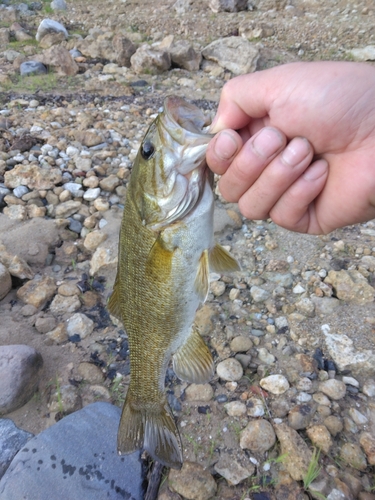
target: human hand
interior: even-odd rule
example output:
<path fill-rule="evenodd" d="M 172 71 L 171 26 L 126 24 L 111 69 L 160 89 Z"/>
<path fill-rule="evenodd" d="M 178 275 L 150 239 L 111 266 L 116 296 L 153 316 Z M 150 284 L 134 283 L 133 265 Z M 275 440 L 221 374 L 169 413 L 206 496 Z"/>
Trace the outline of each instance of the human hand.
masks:
<path fill-rule="evenodd" d="M 211 128 L 211 132 L 219 132 L 210 142 L 207 153 L 207 162 L 214 172 L 222 175 L 218 185 L 222 194 L 228 201 L 238 202 L 242 214 L 251 219 L 264 219 L 270 217 L 279 225 L 291 230 L 313 234 L 327 233 L 336 228 L 375 218 L 375 68 L 364 64 L 341 62 L 316 62 L 312 63 L 294 63 L 234 78 L 224 85 L 217 114 Z"/>

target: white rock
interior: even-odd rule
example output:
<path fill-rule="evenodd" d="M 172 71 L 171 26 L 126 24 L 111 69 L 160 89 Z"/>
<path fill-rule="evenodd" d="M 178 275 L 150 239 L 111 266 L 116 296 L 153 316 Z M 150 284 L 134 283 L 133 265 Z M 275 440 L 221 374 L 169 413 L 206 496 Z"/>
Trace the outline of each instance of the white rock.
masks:
<path fill-rule="evenodd" d="M 229 416 L 240 417 L 246 415 L 247 409 L 245 404 L 239 401 L 231 401 L 233 402 L 226 403 L 224 406 Z"/>
<path fill-rule="evenodd" d="M 83 198 L 87 201 L 93 201 L 97 199 L 99 197 L 101 189 L 99 187 L 97 188 L 90 188 L 83 194 Z"/>
<path fill-rule="evenodd" d="M 218 375 L 222 380 L 229 381 L 237 381 L 241 379 L 243 375 L 243 369 L 241 364 L 236 359 L 232 358 L 228 358 L 218 364 L 216 370 Z"/>
<path fill-rule="evenodd" d="M 94 322 L 84 314 L 80 313 L 74 313 L 67 321 L 67 325 L 66 329 L 69 336 L 75 335 L 76 334 L 80 335 L 81 339 L 83 339 L 93 332 L 94 326 Z"/>
<path fill-rule="evenodd" d="M 374 45 L 370 45 L 363 48 L 353 49 L 352 49 L 348 51 L 353 57 L 356 61 L 374 61 L 375 59 L 375 47 Z"/>
<path fill-rule="evenodd" d="M 301 294 L 305 292 L 306 290 L 301 286 L 303 285 L 297 284 L 293 289 L 293 293 L 296 294 Z"/>
<path fill-rule="evenodd" d="M 290 386 L 288 381 L 285 376 L 278 374 L 274 374 L 276 375 L 271 375 L 260 380 L 260 384 L 262 388 L 269 392 L 273 394 L 282 394 L 288 390 Z"/>
<path fill-rule="evenodd" d="M 40 24 L 39 26 L 35 37 L 38 42 L 40 42 L 45 35 L 51 33 L 60 33 L 60 32 L 64 34 L 65 38 L 68 38 L 68 33 L 64 26 L 60 23 L 51 19 L 44 19 Z"/>

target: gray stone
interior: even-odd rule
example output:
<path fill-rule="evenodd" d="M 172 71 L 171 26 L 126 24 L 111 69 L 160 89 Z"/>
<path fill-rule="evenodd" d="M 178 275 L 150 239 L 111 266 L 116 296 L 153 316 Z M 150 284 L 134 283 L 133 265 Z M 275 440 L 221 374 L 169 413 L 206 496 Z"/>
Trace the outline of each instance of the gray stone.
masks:
<path fill-rule="evenodd" d="M 4 474 L 17 452 L 26 444 L 29 439 L 34 435 L 19 428 L 9 419 L 0 419 L 0 479 Z"/>
<path fill-rule="evenodd" d="M 353 340 L 343 334 L 328 333 L 326 330 L 323 330 L 327 350 L 330 356 L 340 370 L 344 370 L 348 369 L 354 372 L 354 373 L 367 371 L 373 374 L 373 368 L 375 364 L 375 354 L 370 350 L 366 350 L 360 351 L 355 349 Z"/>
<path fill-rule="evenodd" d="M 20 75 L 23 76 L 29 76 L 41 74 L 47 74 L 47 69 L 45 65 L 40 62 L 36 61 L 27 61 L 20 64 Z"/>
<path fill-rule="evenodd" d="M 257 286 L 252 286 L 250 289 L 250 293 L 254 302 L 262 302 L 267 300 L 270 296 L 269 292 Z"/>
<path fill-rule="evenodd" d="M 288 390 L 290 386 L 288 380 L 282 375 L 278 374 L 274 374 L 261 379 L 260 382 L 261 387 L 267 391 L 277 395 L 282 394 Z"/>
<path fill-rule="evenodd" d="M 226 37 L 215 41 L 206 46 L 202 52 L 204 58 L 218 63 L 222 68 L 230 71 L 234 74 L 237 75 L 249 73 L 255 71 L 257 62 L 259 57 L 259 51 L 254 45 L 240 37 Z"/>
<path fill-rule="evenodd" d="M 323 316 L 328 316 L 334 313 L 335 310 L 343 304 L 339 299 L 332 297 L 320 297 L 312 296 L 311 300 L 315 306 L 316 313 Z"/>
<path fill-rule="evenodd" d="M 97 402 L 64 418 L 35 437 L 17 454 L 0 482 L 0 496 L 2 500 L 10 500 L 31 499 L 30 494 L 39 500 L 49 500 L 53 498 L 89 500 L 118 500 L 126 498 L 140 500 L 144 497 L 143 484 L 144 478 L 139 452 L 124 456 L 118 456 L 116 442 L 121 409 L 107 403 Z"/>
<path fill-rule="evenodd" d="M 209 5 L 210 9 L 215 13 L 224 12 L 237 12 L 247 10 L 247 4 L 248 0 L 210 0 Z"/>
<path fill-rule="evenodd" d="M 169 47 L 165 49 L 170 53 L 172 65 L 185 69 L 189 71 L 198 71 L 199 69 L 202 58 L 201 52 L 196 52 L 192 45 L 188 41 L 184 40 L 180 40 L 176 41 L 173 40 Z"/>
<path fill-rule="evenodd" d="M 51 7 L 54 11 L 59 10 L 67 10 L 67 6 L 65 0 L 53 0 L 50 5 L 51 5 Z"/>
<path fill-rule="evenodd" d="M 314 415 L 316 410 L 316 405 L 303 404 L 302 405 L 298 405 L 293 408 L 289 413 L 288 418 L 288 423 L 290 427 L 296 430 L 305 429 L 310 423 Z"/>
<path fill-rule="evenodd" d="M 8 413 L 24 405 L 33 395 L 38 385 L 40 370 L 43 364 L 42 356 L 32 347 L 25 345 L 10 345 L 6 346 L 0 346 L 0 415 Z"/>
<path fill-rule="evenodd" d="M 63 33 L 65 36 L 65 38 L 68 38 L 68 33 L 65 27 L 60 23 L 54 20 L 50 19 L 44 19 L 40 24 L 39 26 L 35 37 L 38 42 L 47 34 L 50 33 Z"/>
<path fill-rule="evenodd" d="M 359 445 L 352 443 L 344 443 L 340 451 L 340 457 L 345 463 L 350 465 L 354 467 L 358 470 L 366 470 L 367 464 L 366 457 L 362 451 Z"/>
<path fill-rule="evenodd" d="M 374 301 L 374 296 L 375 292 L 374 288 L 370 286 L 366 278 L 358 271 L 354 270 L 348 271 L 344 270 L 336 271 L 330 270 L 324 282 L 332 285 L 338 299 L 349 302 L 352 302 L 356 304 L 362 304 L 372 302 Z"/>
<path fill-rule="evenodd" d="M 330 398 L 334 400 L 340 400 L 345 396 L 346 392 L 346 385 L 341 381 L 334 379 L 330 379 L 325 381 L 324 381 L 319 384 L 319 390 L 325 394 Z"/>
<path fill-rule="evenodd" d="M 73 336 L 74 335 L 79 334 L 82 339 L 86 337 L 91 334 L 93 330 L 95 325 L 93 321 L 88 317 L 84 314 L 80 313 L 76 313 L 67 320 L 67 325 L 66 329 L 69 336 Z"/>

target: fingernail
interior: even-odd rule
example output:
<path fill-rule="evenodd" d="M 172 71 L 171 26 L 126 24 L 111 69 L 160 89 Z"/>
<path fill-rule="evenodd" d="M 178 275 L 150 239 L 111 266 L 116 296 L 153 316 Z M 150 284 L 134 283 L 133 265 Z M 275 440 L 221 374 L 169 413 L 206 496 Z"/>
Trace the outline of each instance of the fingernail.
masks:
<path fill-rule="evenodd" d="M 220 159 L 227 160 L 231 159 L 237 151 L 237 144 L 234 138 L 228 132 L 222 131 L 217 137 L 214 144 L 214 149 L 215 153 Z"/>
<path fill-rule="evenodd" d="M 285 149 L 282 154 L 282 160 L 289 165 L 293 167 L 296 166 L 309 155 L 311 151 L 311 147 L 309 143 L 305 138 L 297 137 L 291 141 Z"/>
<path fill-rule="evenodd" d="M 322 159 L 316 162 L 312 165 L 304 172 L 303 176 L 306 180 L 311 181 L 317 180 L 319 178 L 323 175 L 327 173 L 328 165 L 327 161 Z"/>
<path fill-rule="evenodd" d="M 272 128 L 264 128 L 254 137 L 252 142 L 253 148 L 261 157 L 267 158 L 273 155 L 282 147 L 283 143 L 282 136 L 278 132 L 278 131 Z"/>

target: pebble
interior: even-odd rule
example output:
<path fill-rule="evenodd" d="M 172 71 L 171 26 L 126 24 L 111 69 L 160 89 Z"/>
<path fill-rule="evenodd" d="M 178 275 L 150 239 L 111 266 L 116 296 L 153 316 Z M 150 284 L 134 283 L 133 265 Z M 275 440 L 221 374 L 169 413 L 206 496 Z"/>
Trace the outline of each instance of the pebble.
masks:
<path fill-rule="evenodd" d="M 228 381 L 237 381 L 241 379 L 243 375 L 243 369 L 241 364 L 236 359 L 232 358 L 228 358 L 218 364 L 216 368 L 217 375 L 223 380 Z"/>
<path fill-rule="evenodd" d="M 210 289 L 214 296 L 218 297 L 223 295 L 225 291 L 226 287 L 225 283 L 221 281 L 214 281 L 210 283 Z"/>
<path fill-rule="evenodd" d="M 209 384 L 192 384 L 187 387 L 185 391 L 186 399 L 189 401 L 199 401 L 206 402 L 210 401 L 213 397 L 214 393 L 212 386 Z"/>
<path fill-rule="evenodd" d="M 330 433 L 325 425 L 313 425 L 306 430 L 308 437 L 312 441 L 313 445 L 322 450 L 326 454 L 328 454 L 333 445 L 333 441 L 332 441 Z"/>
<path fill-rule="evenodd" d="M 87 201 L 92 201 L 96 200 L 99 196 L 101 191 L 101 189 L 97 187 L 93 187 L 86 190 L 83 195 L 83 199 Z"/>
<path fill-rule="evenodd" d="M 296 405 L 289 413 L 288 416 L 288 423 L 291 428 L 296 430 L 303 429 L 308 427 L 316 411 L 316 407 L 312 405 L 306 404 Z"/>
<path fill-rule="evenodd" d="M 375 397 L 375 379 L 367 379 L 364 384 L 362 390 L 362 391 L 366 396 L 371 397 Z"/>
<path fill-rule="evenodd" d="M 249 337 L 242 336 L 238 336 L 234 338 L 233 338 L 230 344 L 230 349 L 234 352 L 245 352 L 249 350 L 253 347 L 253 343 Z"/>
<path fill-rule="evenodd" d="M 260 417 L 264 415 L 265 411 L 263 401 L 255 397 L 253 397 L 248 399 L 246 404 L 247 408 L 247 415 L 254 418 Z"/>
<path fill-rule="evenodd" d="M 288 381 L 285 376 L 277 374 L 271 375 L 261 379 L 260 382 L 260 386 L 267 391 L 273 394 L 279 395 L 284 393 L 288 390 L 290 386 Z"/>
<path fill-rule="evenodd" d="M 238 417 L 240 417 L 246 415 L 247 411 L 246 405 L 243 403 L 239 401 L 231 401 L 233 402 L 226 403 L 224 406 L 229 416 Z"/>
<path fill-rule="evenodd" d="M 219 461 L 215 464 L 214 468 L 216 472 L 221 476 L 225 478 L 230 485 L 236 485 L 240 483 L 254 474 L 255 468 L 253 464 L 249 462 L 248 457 L 244 454 L 235 457 L 230 453 L 220 453 L 220 457 Z"/>
<path fill-rule="evenodd" d="M 266 348 L 259 348 L 258 351 L 258 357 L 261 362 L 267 364 L 265 365 L 270 365 L 274 363 L 276 359 L 272 354 L 268 352 Z"/>
<path fill-rule="evenodd" d="M 194 462 L 185 461 L 180 471 L 171 469 L 168 476 L 168 483 L 171 490 L 188 499 L 195 500 L 208 500 L 214 496 L 217 489 L 217 485 L 212 475 L 199 464 Z"/>
<path fill-rule="evenodd" d="M 352 466 L 358 470 L 365 470 L 367 466 L 366 458 L 359 445 L 352 443 L 344 443 L 340 450 L 340 458 L 346 463 Z"/>
<path fill-rule="evenodd" d="M 319 390 L 328 396 L 330 399 L 337 400 L 344 398 L 346 391 L 346 385 L 342 381 L 334 379 L 331 379 L 324 381 L 319 384 Z"/>
<path fill-rule="evenodd" d="M 262 454 L 269 450 L 276 443 L 276 436 L 273 427 L 267 420 L 260 419 L 258 420 L 250 421 L 240 435 L 240 447 L 243 449 L 248 449 L 252 452 Z"/>
<path fill-rule="evenodd" d="M 93 321 L 84 314 L 80 313 L 76 313 L 70 317 L 67 321 L 66 331 L 69 337 L 79 334 L 82 340 L 92 333 L 95 325 Z"/>

